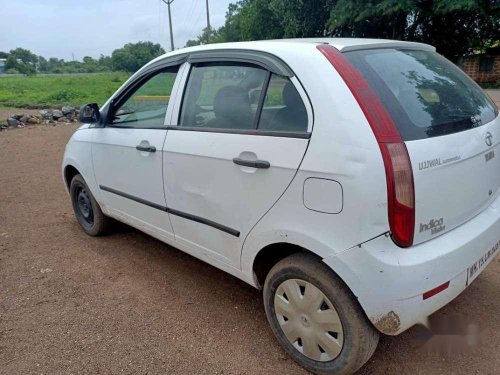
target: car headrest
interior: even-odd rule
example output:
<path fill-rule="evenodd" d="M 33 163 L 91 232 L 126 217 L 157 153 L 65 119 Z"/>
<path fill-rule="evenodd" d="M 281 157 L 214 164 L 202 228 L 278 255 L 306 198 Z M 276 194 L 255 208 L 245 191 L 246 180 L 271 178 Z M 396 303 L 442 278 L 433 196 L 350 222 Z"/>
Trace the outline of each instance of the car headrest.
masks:
<path fill-rule="evenodd" d="M 216 118 L 224 118 L 236 120 L 249 119 L 251 120 L 251 111 L 250 100 L 247 92 L 243 88 L 236 86 L 225 86 L 218 91 L 215 98 L 213 107 Z"/>

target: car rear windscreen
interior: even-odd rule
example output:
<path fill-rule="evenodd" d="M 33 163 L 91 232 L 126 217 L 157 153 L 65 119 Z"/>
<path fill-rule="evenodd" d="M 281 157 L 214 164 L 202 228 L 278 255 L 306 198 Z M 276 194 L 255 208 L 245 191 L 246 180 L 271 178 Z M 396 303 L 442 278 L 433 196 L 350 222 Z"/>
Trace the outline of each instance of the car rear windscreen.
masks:
<path fill-rule="evenodd" d="M 374 49 L 348 52 L 343 54 L 360 72 L 378 95 L 395 122 L 403 139 L 407 141 L 451 134 L 483 125 L 493 120 L 497 114 L 496 107 L 477 85 L 455 65 L 435 52 L 403 49 Z"/>

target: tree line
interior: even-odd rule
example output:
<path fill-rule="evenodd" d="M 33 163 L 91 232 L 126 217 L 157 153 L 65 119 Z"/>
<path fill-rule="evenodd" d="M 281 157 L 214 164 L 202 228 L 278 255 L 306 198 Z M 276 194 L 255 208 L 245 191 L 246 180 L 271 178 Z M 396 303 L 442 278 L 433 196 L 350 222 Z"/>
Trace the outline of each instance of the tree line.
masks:
<path fill-rule="evenodd" d="M 454 61 L 463 55 L 476 50 L 484 50 L 500 43 L 500 1 L 496 0 L 344 0 L 241 0 L 228 6 L 224 25 L 217 29 L 205 29 L 196 39 L 188 41 L 188 46 L 210 43 L 270 39 L 314 37 L 349 37 L 382 38 L 415 41 L 433 44 L 441 54 Z"/>
<path fill-rule="evenodd" d="M 54 57 L 47 59 L 42 56 L 38 56 L 29 50 L 21 48 L 17 48 L 8 52 L 0 52 L 0 58 L 6 59 L 5 67 L 6 73 L 15 73 L 31 75 L 39 73 L 57 74 L 66 73 L 94 73 L 114 71 L 135 72 L 142 66 L 149 61 L 165 52 L 159 44 L 155 44 L 151 42 L 139 42 L 137 43 L 129 43 L 118 49 L 114 50 L 110 56 L 106 56 L 102 55 L 97 59 L 88 56 L 84 57 L 82 61 L 67 61 Z"/>
<path fill-rule="evenodd" d="M 475 51 L 481 51 L 500 45 L 500 1 L 495 0 L 334 0 L 241 0 L 230 4 L 226 13 L 224 25 L 219 28 L 207 28 L 195 39 L 187 41 L 186 46 L 213 43 L 289 38 L 320 37 L 349 37 L 384 38 L 422 42 L 434 45 L 441 54 L 454 61 L 465 54 Z M 0 52 L 0 58 L 6 58 L 6 73 L 34 74 L 38 73 L 91 73 L 113 71 L 134 72 L 149 61 L 165 52 L 160 45 L 149 42 L 127 43 L 121 48 L 114 50 L 110 56 L 101 55 L 98 59 L 87 56 L 81 61 L 66 61 L 55 57 L 47 59 L 21 47 L 8 52 Z"/>

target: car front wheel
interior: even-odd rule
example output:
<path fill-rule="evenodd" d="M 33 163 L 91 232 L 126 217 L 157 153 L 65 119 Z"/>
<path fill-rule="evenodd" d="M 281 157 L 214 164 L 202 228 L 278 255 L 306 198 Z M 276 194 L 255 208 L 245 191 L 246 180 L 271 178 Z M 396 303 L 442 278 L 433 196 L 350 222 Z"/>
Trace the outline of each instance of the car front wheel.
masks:
<path fill-rule="evenodd" d="M 265 282 L 263 295 L 266 314 L 271 327 L 279 342 L 288 354 L 301 365 L 316 374 L 351 374 L 358 370 L 373 354 L 378 343 L 379 333 L 372 327 L 352 294 L 341 280 L 327 266 L 310 254 L 298 253 L 281 260 L 270 271 Z"/>
<path fill-rule="evenodd" d="M 78 222 L 84 231 L 91 236 L 98 236 L 104 234 L 109 227 L 110 219 L 104 215 L 99 205 L 93 196 L 82 176 L 78 174 L 73 177 L 70 186 L 70 194 L 73 208 Z"/>

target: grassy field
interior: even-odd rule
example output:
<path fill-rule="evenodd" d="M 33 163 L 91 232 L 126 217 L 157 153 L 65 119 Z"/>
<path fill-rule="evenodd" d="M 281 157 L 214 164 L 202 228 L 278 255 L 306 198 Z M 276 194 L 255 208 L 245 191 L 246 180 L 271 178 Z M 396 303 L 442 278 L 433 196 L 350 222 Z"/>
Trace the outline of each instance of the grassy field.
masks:
<path fill-rule="evenodd" d="M 66 105 L 79 106 L 88 103 L 95 102 L 101 105 L 116 91 L 129 76 L 123 73 L 109 73 L 100 75 L 54 76 L 14 77 L 0 78 L 0 108 L 36 108 L 59 107 Z M 140 90 L 140 95 L 164 95 L 166 86 L 170 88 L 173 84 L 174 76 L 168 74 L 158 79 L 154 79 Z M 271 82 L 271 86 L 266 104 L 280 104 L 281 98 L 282 83 Z M 211 105 L 219 87 L 211 87 L 209 91 L 205 90 L 201 93 L 198 104 Z M 218 80 L 217 82 L 221 87 L 225 85 L 237 85 L 239 80 Z"/>
<path fill-rule="evenodd" d="M 101 106 L 109 97 L 128 77 L 128 75 L 119 73 L 108 73 L 110 74 L 79 76 L 52 76 L 16 77 L 0 78 L 0 107 L 34 108 L 57 107 L 64 105 L 80 105 L 92 102 L 96 102 Z"/>

